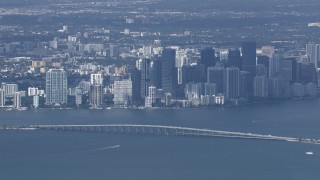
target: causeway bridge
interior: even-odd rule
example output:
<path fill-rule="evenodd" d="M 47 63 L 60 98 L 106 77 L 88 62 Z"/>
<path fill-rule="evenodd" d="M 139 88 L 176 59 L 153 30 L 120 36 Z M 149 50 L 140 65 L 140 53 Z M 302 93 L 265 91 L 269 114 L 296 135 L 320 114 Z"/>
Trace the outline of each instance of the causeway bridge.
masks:
<path fill-rule="evenodd" d="M 173 126 L 153 125 L 122 124 L 107 124 L 105 125 L 28 125 L 20 126 L 4 125 L 0 126 L 0 130 L 44 130 L 67 131 L 73 131 L 96 132 L 116 133 L 123 134 L 131 134 L 152 135 L 175 136 L 185 136 L 208 137 L 236 138 L 243 139 L 248 139 L 267 140 L 280 141 L 295 142 L 299 143 L 320 144 L 320 140 L 318 139 L 297 138 L 293 137 L 287 137 L 268 135 L 257 134 L 249 133 L 235 132 L 207 129 L 193 128 Z"/>

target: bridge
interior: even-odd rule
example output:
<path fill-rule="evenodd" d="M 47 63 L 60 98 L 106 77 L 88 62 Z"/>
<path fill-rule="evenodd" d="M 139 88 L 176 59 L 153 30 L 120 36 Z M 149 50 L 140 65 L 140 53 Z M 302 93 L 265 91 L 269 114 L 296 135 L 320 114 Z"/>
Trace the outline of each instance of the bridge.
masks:
<path fill-rule="evenodd" d="M 186 136 L 209 137 L 237 138 L 246 139 L 268 140 L 281 141 L 294 142 L 314 144 L 320 144 L 320 140 L 316 139 L 299 138 L 291 137 L 287 137 L 268 135 L 264 135 L 258 134 L 237 132 L 223 131 L 208 129 L 192 128 L 172 126 L 152 125 L 146 125 L 124 124 L 111 124 L 107 125 L 36 125 L 14 126 L 6 125 L 0 126 L 0 130 L 45 130 L 68 131 L 74 131 L 97 132 L 104 132 L 111 133 L 130 134 L 158 135 L 173 136 Z"/>

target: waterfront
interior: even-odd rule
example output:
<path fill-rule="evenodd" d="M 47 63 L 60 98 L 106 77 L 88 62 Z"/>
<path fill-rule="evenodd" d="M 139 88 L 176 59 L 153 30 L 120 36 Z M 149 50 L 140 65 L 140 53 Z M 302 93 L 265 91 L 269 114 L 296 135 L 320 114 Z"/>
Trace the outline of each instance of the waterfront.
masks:
<path fill-rule="evenodd" d="M 0 172 L 0 179 L 228 179 L 291 179 L 317 179 L 320 174 L 318 170 L 320 163 L 320 146 L 315 145 L 281 142 L 233 139 L 161 136 L 113 135 L 102 133 L 74 132 L 44 131 L 0 131 Z M 320 138 L 319 129 L 320 125 L 318 108 L 320 104 L 320 99 L 263 104 L 258 104 L 240 107 L 211 109 L 151 110 L 114 109 L 110 110 L 82 110 L 78 111 L 68 110 L 51 110 L 8 112 L 1 113 L 0 124 L 15 124 L 19 125 L 30 124 L 119 124 L 123 123 L 171 125 L 232 131 L 287 136 L 293 137 Z M 313 151 L 314 155 L 305 155 L 309 151 Z"/>

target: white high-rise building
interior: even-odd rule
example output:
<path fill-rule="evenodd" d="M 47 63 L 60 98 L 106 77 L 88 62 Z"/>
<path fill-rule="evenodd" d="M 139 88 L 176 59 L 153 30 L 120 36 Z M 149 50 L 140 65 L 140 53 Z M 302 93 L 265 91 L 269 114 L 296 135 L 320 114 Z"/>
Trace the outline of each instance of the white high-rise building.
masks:
<path fill-rule="evenodd" d="M 38 88 L 33 87 L 29 87 L 28 90 L 28 96 L 34 96 L 38 95 L 39 92 L 37 91 L 39 91 Z"/>
<path fill-rule="evenodd" d="M 50 47 L 54 49 L 57 49 L 58 47 L 58 43 L 55 39 L 54 41 L 50 41 Z"/>
<path fill-rule="evenodd" d="M 77 87 L 75 91 L 75 101 L 77 106 L 78 104 L 78 106 L 82 104 L 82 100 L 83 90 L 81 88 Z"/>
<path fill-rule="evenodd" d="M 50 69 L 46 74 L 46 103 L 47 105 L 62 104 L 66 104 L 67 102 L 67 91 L 68 93 L 67 84 L 67 76 L 66 72 L 62 69 Z"/>
<path fill-rule="evenodd" d="M 152 104 L 156 103 L 157 90 L 156 87 L 152 86 L 151 85 L 148 89 L 148 97 L 150 97 L 151 101 Z"/>
<path fill-rule="evenodd" d="M 34 108 L 38 108 L 39 106 L 39 97 L 40 96 L 37 95 L 33 96 L 33 106 Z"/>
<path fill-rule="evenodd" d="M 14 93 L 17 92 L 18 92 L 18 85 L 16 84 L 9 84 L 3 83 L 2 86 L 3 86 L 2 88 L 5 92 L 6 97 L 13 97 Z"/>
<path fill-rule="evenodd" d="M 13 95 L 13 108 L 16 109 L 20 109 L 21 107 L 21 96 L 20 92 L 15 92 Z"/>
<path fill-rule="evenodd" d="M 5 95 L 5 91 L 1 89 L 0 90 L 0 107 L 4 107 L 5 105 L 6 98 Z"/>
<path fill-rule="evenodd" d="M 90 105 L 94 108 L 100 108 L 103 104 L 103 90 L 102 85 L 98 84 L 94 84 L 90 86 L 90 93 L 89 97 Z"/>
<path fill-rule="evenodd" d="M 307 59 L 309 63 L 313 63 L 317 69 L 318 68 L 320 67 L 320 44 L 315 44 L 311 43 L 306 45 L 306 51 Z"/>
<path fill-rule="evenodd" d="M 132 81 L 130 80 L 125 80 L 121 81 L 115 81 L 114 84 L 114 105 L 117 106 L 127 106 L 131 104 L 132 100 Z"/>
<path fill-rule="evenodd" d="M 97 84 L 98 85 L 102 85 L 103 83 L 103 81 L 102 74 L 91 74 L 90 77 L 90 84 L 92 85 Z"/>

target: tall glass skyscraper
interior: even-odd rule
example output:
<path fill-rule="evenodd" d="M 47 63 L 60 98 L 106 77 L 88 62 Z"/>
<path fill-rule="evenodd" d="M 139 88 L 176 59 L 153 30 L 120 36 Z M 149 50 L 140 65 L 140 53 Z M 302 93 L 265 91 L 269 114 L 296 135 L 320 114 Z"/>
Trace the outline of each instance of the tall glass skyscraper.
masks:
<path fill-rule="evenodd" d="M 171 93 L 172 97 L 176 95 L 177 85 L 178 84 L 177 77 L 177 70 L 175 66 L 175 61 L 176 51 L 173 49 L 164 49 L 162 53 L 162 88 L 165 93 Z"/>
<path fill-rule="evenodd" d="M 66 104 L 67 102 L 67 76 L 66 72 L 62 69 L 50 69 L 46 74 L 46 105 L 62 104 Z"/>
<path fill-rule="evenodd" d="M 253 77 L 256 75 L 256 42 L 254 41 L 247 41 L 242 43 L 242 70 L 250 72 Z"/>

